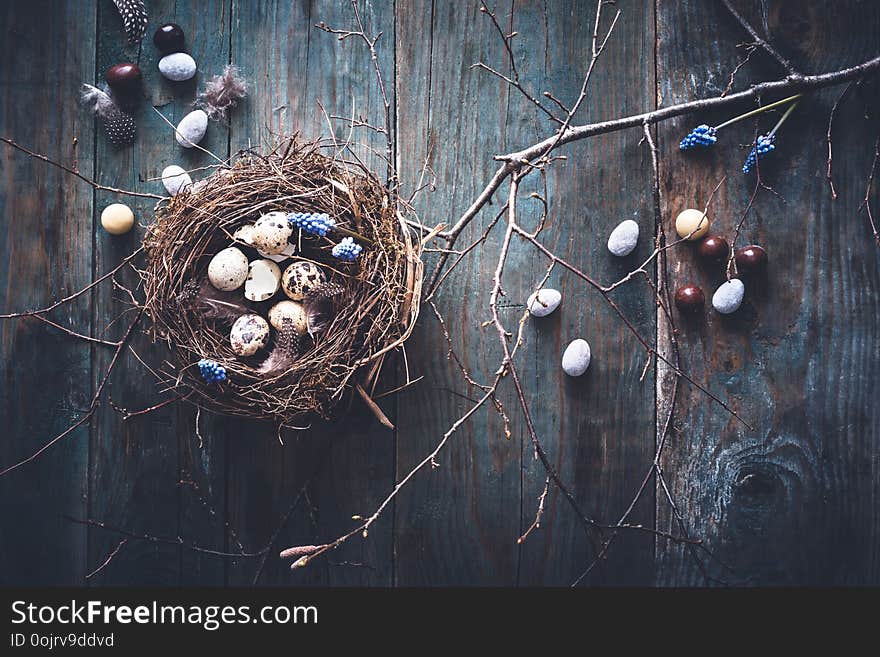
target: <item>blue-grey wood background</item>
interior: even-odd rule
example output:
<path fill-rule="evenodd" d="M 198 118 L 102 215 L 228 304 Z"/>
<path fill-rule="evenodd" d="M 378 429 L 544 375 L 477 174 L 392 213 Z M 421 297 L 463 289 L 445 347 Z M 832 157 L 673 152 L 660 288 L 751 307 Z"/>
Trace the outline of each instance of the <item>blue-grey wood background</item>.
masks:
<path fill-rule="evenodd" d="M 356 403 L 347 419 L 287 436 L 281 445 L 271 425 L 201 415 L 199 439 L 193 408 L 174 405 L 124 423 L 109 402 L 136 410 L 163 399 L 149 375 L 130 353 L 115 371 L 97 416 L 35 461 L 0 479 L 0 584 L 176 585 L 566 585 L 592 558 L 579 521 L 556 492 L 550 493 L 543 524 L 521 545 L 515 540 L 531 522 L 544 479 L 518 415 L 512 409 L 513 435 L 506 440 L 499 416 L 487 409 L 455 436 L 434 469 L 421 473 L 370 532 L 308 568 L 291 572 L 276 554 L 284 546 L 328 541 L 353 526 L 352 515 L 368 514 L 470 403 L 435 319 L 425 311 L 407 351 L 410 373 L 425 378 L 399 395 L 379 400 L 397 427 L 387 431 Z M 692 387 L 684 386 L 662 466 L 685 525 L 718 557 L 699 566 L 684 547 L 644 533 L 624 534 L 586 584 L 703 585 L 715 578 L 739 584 L 880 584 L 880 350 L 880 255 L 860 209 L 878 130 L 876 81 L 867 81 L 839 108 L 834 130 L 836 201 L 825 180 L 827 116 L 841 88 L 807 98 L 779 134 L 778 152 L 763 174 L 778 195 L 763 191 L 744 227 L 743 241 L 764 244 L 772 261 L 766 281 L 750 288 L 746 306 L 731 319 L 712 314 L 680 325 L 684 369 L 750 420 L 749 431 Z M 212 163 L 206 154 L 182 150 L 151 105 L 175 123 L 187 112 L 200 84 L 230 61 L 240 66 L 252 88 L 227 125 L 211 124 L 204 146 L 222 157 L 294 130 L 311 139 L 329 132 L 316 101 L 333 113 L 381 122 L 381 102 L 365 48 L 315 30 L 318 21 L 340 28 L 354 26 L 352 7 L 342 0 L 147 0 L 151 26 L 141 49 L 128 46 L 111 0 L 1 0 L 0 133 L 108 185 L 160 193 L 155 177 L 170 163 L 192 168 Z M 494 169 L 491 157 L 547 136 L 554 126 L 497 79 L 470 67 L 479 60 L 506 71 L 502 43 L 473 0 L 391 0 L 360 3 L 369 28 L 379 33 L 379 62 L 392 95 L 396 155 L 405 189 L 413 189 L 427 153 L 437 186 L 415 203 L 426 225 L 452 221 L 463 211 Z M 667 393 L 653 370 L 639 383 L 645 355 L 600 297 L 560 270 L 550 280 L 566 298 L 560 311 L 528 329 L 520 369 L 548 454 L 585 508 L 605 522 L 617 521 L 654 459 L 658 413 Z M 151 221 L 151 203 L 102 192 L 8 148 L 0 153 L 0 312 L 38 307 L 82 287 L 137 246 L 144 227 L 118 238 L 101 231 L 97 217 L 108 202 L 129 201 L 142 225 Z M 748 40 L 718 2 L 620 0 L 622 14 L 577 120 L 607 119 L 723 92 Z M 543 243 L 604 282 L 615 280 L 651 253 L 653 171 L 641 131 L 632 129 L 572 145 L 548 173 L 549 217 Z M 23 458 L 83 414 L 112 354 L 106 347 L 77 341 L 34 319 L 0 323 L 0 468 Z M 830 70 L 877 55 L 880 11 L 874 2 L 743 1 L 737 4 L 806 72 Z M 572 102 L 589 58 L 596 3 L 577 0 L 502 0 L 496 6 L 503 27 L 518 32 L 513 49 L 525 83 Z M 722 114 L 673 120 L 659 126 L 661 206 L 666 227 L 684 206 L 702 207 L 716 182 L 728 175 L 712 203 L 716 229 L 730 235 L 754 187 L 739 171 L 755 124 L 732 133 L 724 148 L 691 159 L 678 155 L 677 140 L 698 122 L 720 123 Z M 467 367 L 488 376 L 498 365 L 496 335 L 484 329 L 497 235 L 446 282 L 436 299 Z M 119 61 L 139 61 L 146 77 L 136 145 L 115 149 L 77 101 L 78 88 Z M 105 286 L 52 313 L 52 320 L 84 333 L 119 339 L 125 320 L 106 326 L 127 308 L 119 292 Z M 167 20 L 181 24 L 200 71 L 195 81 L 176 85 L 160 79 L 151 32 Z M 645 336 L 666 343 L 649 288 L 636 282 L 614 296 Z M 513 306 L 539 281 L 546 265 L 534 250 L 516 245 L 504 283 Z M 595 362 L 583 380 L 567 380 L 557 367 L 562 348 L 576 336 L 591 341 Z M 670 252 L 672 285 L 695 282 L 710 292 L 720 280 L 685 249 Z M 609 230 L 626 217 L 639 221 L 644 235 L 634 256 L 616 261 L 603 247 Z M 679 529 L 663 492 L 650 490 L 630 519 L 667 532 Z M 759 51 L 739 72 L 734 88 L 783 73 Z M 229 558 L 193 549 L 253 553 L 270 545 L 266 557 Z M 150 360 L 162 357 L 141 335 L 132 346 Z M 462 239 L 478 235 L 492 218 L 490 207 Z M 101 571 L 87 579 L 128 535 L 133 534 Z M 521 308 L 512 307 L 504 319 L 515 323 Z"/>

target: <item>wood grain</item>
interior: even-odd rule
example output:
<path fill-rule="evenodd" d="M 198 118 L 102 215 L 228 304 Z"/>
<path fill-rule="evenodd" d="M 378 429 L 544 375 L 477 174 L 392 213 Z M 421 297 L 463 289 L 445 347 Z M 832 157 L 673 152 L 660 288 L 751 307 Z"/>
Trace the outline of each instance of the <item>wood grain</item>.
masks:
<path fill-rule="evenodd" d="M 741 243 L 762 243 L 771 257 L 767 278 L 746 280 L 746 303 L 728 319 L 710 311 L 698 321 L 683 325 L 680 337 L 686 370 L 742 413 L 755 429 L 749 432 L 691 387 L 684 387 L 671 446 L 664 461 L 676 499 L 688 511 L 687 522 L 733 571 L 714 563 L 707 565 L 709 575 L 737 584 L 864 584 L 877 582 L 876 512 L 877 482 L 873 460 L 880 438 L 877 408 L 878 253 L 858 209 L 871 159 L 876 120 L 865 119 L 863 97 L 842 107 L 834 129 L 835 171 L 840 198 L 833 202 L 825 177 L 827 116 L 841 88 L 806 98 L 779 133 L 776 154 L 762 168 L 762 177 L 780 196 L 763 191 L 745 222 Z M 738 172 L 756 128 L 746 122 L 723 134 L 714 152 L 691 158 L 677 153 L 677 141 L 696 123 L 721 121 L 719 115 L 672 121 L 661 127 L 663 205 L 667 228 L 681 207 L 702 207 L 711 188 L 725 173 L 729 176 L 713 204 L 714 230 L 731 234 L 754 188 L 754 179 Z M 658 3 L 658 94 L 664 104 L 721 92 L 738 57 L 730 39 L 689 39 L 718 25 L 737 29 L 721 9 L 682 3 Z M 818 4 L 802 12 L 791 3 L 766 2 L 770 36 L 806 72 L 840 66 L 876 54 L 877 10 L 860 3 Z M 658 584 L 706 584 L 706 579 L 681 547 L 658 546 Z M 671 255 L 676 283 L 695 282 L 711 294 L 722 275 L 699 266 L 689 248 Z M 770 74 L 771 69 L 749 64 L 736 84 L 741 87 Z M 671 530 L 674 524 L 667 506 L 658 500 L 658 527 Z M 776 119 L 761 120 L 762 133 Z"/>
<path fill-rule="evenodd" d="M 90 79 L 94 69 L 95 7 L 44 2 L 4 3 L 0 7 L 3 65 L 0 69 L 0 134 L 13 135 L 24 145 L 71 164 L 76 162 L 85 174 L 93 172 L 93 121 L 84 113 L 59 111 L 77 101 L 81 80 Z M 40 308 L 86 285 L 92 278 L 92 189 L 15 151 L 0 152 L 0 216 L 4 217 L 0 240 L 0 307 L 4 312 Z M 37 460 L 0 479 L 0 582 L 4 585 L 71 585 L 81 583 L 85 574 L 86 529 L 67 521 L 64 516 L 84 516 L 87 502 L 88 427 L 82 427 Z M 90 347 L 36 320 L 3 320 L 0 324 L 0 426 L 4 427 L 0 448 L 0 462 L 5 467 L 23 459 L 82 416 L 92 397 Z M 90 333 L 90 315 L 87 297 L 52 313 L 52 320 L 81 332 Z"/>

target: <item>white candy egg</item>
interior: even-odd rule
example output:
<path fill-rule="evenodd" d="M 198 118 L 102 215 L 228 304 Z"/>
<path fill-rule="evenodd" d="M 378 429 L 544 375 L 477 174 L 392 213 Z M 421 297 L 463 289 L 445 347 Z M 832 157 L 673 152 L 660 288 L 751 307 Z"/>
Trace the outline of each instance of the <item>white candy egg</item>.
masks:
<path fill-rule="evenodd" d="M 208 122 L 207 114 L 202 110 L 195 110 L 185 116 L 180 122 L 177 127 L 175 137 L 178 143 L 185 148 L 192 148 L 202 140 L 206 134 Z"/>
<path fill-rule="evenodd" d="M 189 174 L 181 167 L 177 165 L 170 165 L 163 170 L 161 175 L 162 183 L 169 194 L 173 196 L 177 195 L 182 188 L 188 185 L 192 185 L 192 180 Z"/>

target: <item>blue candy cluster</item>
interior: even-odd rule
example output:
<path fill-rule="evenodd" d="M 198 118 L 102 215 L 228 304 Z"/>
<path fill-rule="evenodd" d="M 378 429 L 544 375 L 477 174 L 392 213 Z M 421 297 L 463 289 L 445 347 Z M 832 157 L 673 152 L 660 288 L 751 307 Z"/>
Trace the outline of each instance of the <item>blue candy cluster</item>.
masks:
<path fill-rule="evenodd" d="M 342 260 L 350 262 L 354 261 L 363 250 L 362 246 L 354 242 L 353 238 L 349 237 L 341 239 L 341 242 L 334 246 L 332 250 L 333 257 Z"/>
<path fill-rule="evenodd" d="M 326 236 L 327 232 L 336 224 L 326 213 L 304 213 L 296 212 L 287 215 L 287 219 L 292 226 L 300 229 L 307 233 L 322 237 Z"/>
<path fill-rule="evenodd" d="M 757 140 L 757 154 L 755 146 L 752 148 L 742 168 L 743 174 L 749 174 L 752 170 L 756 163 L 758 158 L 762 157 L 775 149 L 775 134 L 759 136 Z"/>
<path fill-rule="evenodd" d="M 705 124 L 701 124 L 692 130 L 685 138 L 680 141 L 679 147 L 682 152 L 699 146 L 709 148 L 717 142 L 716 129 Z"/>
<path fill-rule="evenodd" d="M 206 359 L 202 359 L 198 363 L 199 370 L 204 380 L 209 384 L 218 383 L 226 380 L 227 376 L 225 368 L 215 361 Z"/>

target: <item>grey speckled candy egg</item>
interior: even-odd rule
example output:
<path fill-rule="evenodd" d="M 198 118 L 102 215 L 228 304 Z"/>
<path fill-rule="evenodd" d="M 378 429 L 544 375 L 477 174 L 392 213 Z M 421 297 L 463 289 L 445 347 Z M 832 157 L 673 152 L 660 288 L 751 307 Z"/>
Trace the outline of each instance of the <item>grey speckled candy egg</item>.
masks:
<path fill-rule="evenodd" d="M 230 334 L 230 341 L 233 352 L 239 356 L 245 357 L 253 355 L 268 344 L 270 331 L 268 322 L 261 316 L 254 314 L 248 314 L 240 317 L 234 322 Z"/>
<path fill-rule="evenodd" d="M 294 301 L 302 301 L 308 293 L 320 285 L 326 282 L 326 275 L 318 266 L 310 262 L 301 260 L 294 262 L 286 268 L 282 276 L 282 287 L 286 295 Z"/>
<path fill-rule="evenodd" d="M 738 310 L 742 303 L 744 295 L 745 289 L 741 280 L 735 278 L 725 282 L 717 289 L 712 298 L 712 305 L 717 312 L 724 314 L 730 314 Z"/>
<path fill-rule="evenodd" d="M 207 114 L 202 110 L 198 109 L 191 112 L 184 117 L 177 126 L 175 137 L 178 143 L 185 148 L 192 148 L 203 139 L 207 130 L 208 122 Z"/>
<path fill-rule="evenodd" d="M 591 350 L 589 344 L 584 339 L 576 339 L 570 343 L 564 352 L 562 359 L 562 368 L 565 373 L 570 376 L 575 377 L 583 375 L 587 370 L 591 361 Z"/>
<path fill-rule="evenodd" d="M 158 63 L 158 67 L 161 74 L 169 80 L 178 82 L 191 79 L 196 73 L 197 66 L 195 61 L 188 53 L 178 52 L 163 56 Z"/>
<path fill-rule="evenodd" d="M 252 245 L 265 255 L 274 255 L 281 254 L 288 246 L 288 240 L 292 233 L 292 229 L 284 212 L 274 211 L 261 216 L 254 225 L 251 234 Z"/>
<path fill-rule="evenodd" d="M 210 262 L 208 268 L 208 277 L 211 284 L 217 289 L 223 291 L 230 291 L 238 289 L 245 281 L 248 275 L 248 259 L 237 247 L 229 247 L 217 253 Z"/>

